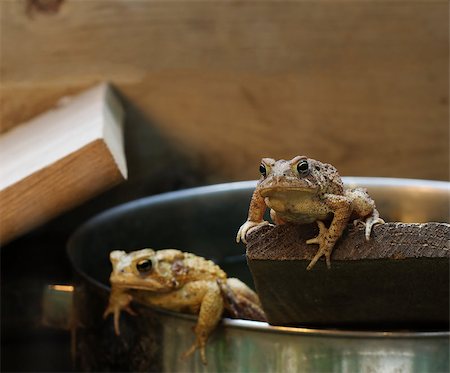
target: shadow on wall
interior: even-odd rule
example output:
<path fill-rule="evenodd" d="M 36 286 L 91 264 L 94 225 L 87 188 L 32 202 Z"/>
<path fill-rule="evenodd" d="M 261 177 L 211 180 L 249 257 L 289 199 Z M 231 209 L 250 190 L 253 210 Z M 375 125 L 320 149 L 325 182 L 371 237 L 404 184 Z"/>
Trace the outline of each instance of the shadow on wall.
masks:
<path fill-rule="evenodd" d="M 127 200 L 161 192 L 197 186 L 206 183 L 208 171 L 205 163 L 184 151 L 161 132 L 157 123 L 151 118 L 146 117 L 136 106 L 119 92 L 115 92 L 122 100 L 126 114 L 125 125 L 125 149 L 129 173 L 129 180 L 117 188 L 120 192 L 117 198 L 123 200 L 123 192 L 127 196 Z"/>

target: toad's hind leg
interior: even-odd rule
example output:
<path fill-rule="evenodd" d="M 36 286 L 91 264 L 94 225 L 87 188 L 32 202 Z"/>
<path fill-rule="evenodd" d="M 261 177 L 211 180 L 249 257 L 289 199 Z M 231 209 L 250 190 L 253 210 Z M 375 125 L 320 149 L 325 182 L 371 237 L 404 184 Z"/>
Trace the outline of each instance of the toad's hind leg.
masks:
<path fill-rule="evenodd" d="M 355 225 L 359 223 L 360 223 L 365 226 L 365 239 L 368 241 L 370 238 L 371 232 L 374 225 L 379 224 L 384 224 L 385 222 L 384 220 L 379 217 L 379 212 L 375 209 L 374 209 L 371 215 L 366 218 L 365 221 L 360 219 L 356 219 L 354 222 Z"/>
<path fill-rule="evenodd" d="M 355 225 L 359 223 L 365 226 L 365 239 L 369 241 L 371 232 L 373 226 L 377 224 L 381 224 L 385 223 L 384 220 L 379 217 L 379 213 L 375 206 L 375 203 L 370 197 L 364 188 L 357 188 L 346 191 L 346 195 L 352 200 L 352 205 L 354 212 L 359 218 L 355 219 L 353 223 Z"/>
<path fill-rule="evenodd" d="M 219 286 L 224 300 L 224 306 L 233 318 L 237 318 L 261 321 L 266 321 L 266 317 L 262 309 L 260 301 L 256 293 L 240 280 L 236 278 L 229 278 L 226 280 L 216 280 Z"/>

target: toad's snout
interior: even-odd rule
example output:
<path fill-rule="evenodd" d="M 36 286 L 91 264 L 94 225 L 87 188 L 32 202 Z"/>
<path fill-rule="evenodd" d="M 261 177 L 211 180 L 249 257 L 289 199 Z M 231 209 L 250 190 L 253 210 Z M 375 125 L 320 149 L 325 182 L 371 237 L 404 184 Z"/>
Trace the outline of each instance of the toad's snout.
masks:
<path fill-rule="evenodd" d="M 288 171 L 285 171 L 279 174 L 274 176 L 274 181 L 277 183 L 283 183 L 287 181 L 289 175 Z"/>

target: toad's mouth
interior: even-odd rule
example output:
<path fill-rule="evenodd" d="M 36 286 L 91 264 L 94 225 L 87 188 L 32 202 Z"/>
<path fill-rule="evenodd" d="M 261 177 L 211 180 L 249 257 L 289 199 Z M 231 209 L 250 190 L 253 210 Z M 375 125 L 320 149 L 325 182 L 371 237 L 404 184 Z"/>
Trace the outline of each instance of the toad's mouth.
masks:
<path fill-rule="evenodd" d="M 312 194 L 316 193 L 317 189 L 318 188 L 296 187 L 288 187 L 278 186 L 276 187 L 266 187 L 260 188 L 260 195 L 263 197 L 269 197 L 275 194 Z"/>
<path fill-rule="evenodd" d="M 110 279 L 110 284 L 117 288 L 123 288 L 135 290 L 143 290 L 157 292 L 163 292 L 172 290 L 171 286 L 165 286 L 159 282 L 151 279 L 139 280 L 141 279 L 118 278 L 113 275 Z"/>

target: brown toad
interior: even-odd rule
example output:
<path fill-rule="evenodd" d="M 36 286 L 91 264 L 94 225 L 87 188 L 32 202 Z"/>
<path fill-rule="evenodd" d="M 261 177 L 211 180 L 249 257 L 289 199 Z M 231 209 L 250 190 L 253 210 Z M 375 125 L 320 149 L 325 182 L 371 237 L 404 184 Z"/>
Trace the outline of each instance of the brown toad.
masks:
<path fill-rule="evenodd" d="M 334 245 L 342 234 L 350 219 L 353 218 L 365 225 L 365 236 L 368 241 L 374 224 L 385 223 L 380 217 L 374 202 L 363 188 L 345 189 L 339 174 L 333 166 L 304 156 L 298 156 L 288 161 L 263 158 L 260 167 L 261 177 L 251 199 L 247 221 L 240 228 L 237 234 L 236 240 L 246 242 L 246 235 L 252 229 L 269 223 L 263 219 L 266 208 L 270 208 L 270 215 L 275 224 L 293 223 L 304 224 L 316 221 L 319 227 L 319 233 L 317 237 L 307 240 L 306 244 L 319 244 L 319 249 L 306 269 L 311 269 L 321 256 L 325 256 L 328 269 L 331 265 L 330 258 Z M 332 219 L 328 229 L 323 221 Z"/>
<path fill-rule="evenodd" d="M 136 314 L 130 307 L 130 302 L 134 300 L 147 305 L 151 305 L 174 311 L 198 314 L 198 319 L 195 329 L 196 340 L 192 347 L 182 356 L 187 357 L 199 349 L 202 362 L 206 364 L 205 346 L 208 338 L 220 320 L 225 309 L 229 312 L 232 317 L 256 320 L 266 320 L 257 295 L 241 281 L 235 278 L 227 278 L 226 273 L 218 266 L 211 261 L 192 254 L 173 249 L 167 249 L 156 251 L 148 248 L 128 253 L 116 250 L 109 253 L 113 268 L 110 278 L 111 290 L 108 306 L 104 314 L 104 318 L 113 313 L 115 333 L 120 335 L 119 318 L 122 309 L 132 314 Z"/>

